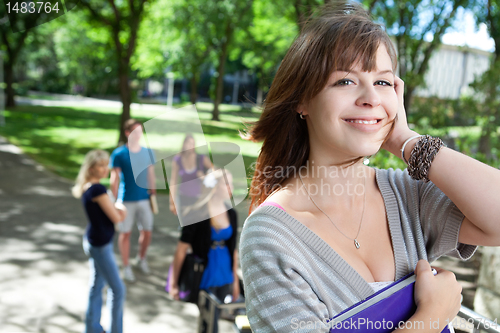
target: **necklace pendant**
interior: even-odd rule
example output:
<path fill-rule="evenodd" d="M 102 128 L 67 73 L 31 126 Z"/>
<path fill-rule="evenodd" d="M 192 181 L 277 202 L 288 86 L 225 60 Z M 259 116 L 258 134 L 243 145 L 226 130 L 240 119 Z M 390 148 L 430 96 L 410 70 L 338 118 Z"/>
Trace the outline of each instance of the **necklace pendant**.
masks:
<path fill-rule="evenodd" d="M 358 241 L 356 240 L 358 239 L 354 239 L 354 244 L 357 250 L 358 249 L 360 248 L 360 245 Z"/>

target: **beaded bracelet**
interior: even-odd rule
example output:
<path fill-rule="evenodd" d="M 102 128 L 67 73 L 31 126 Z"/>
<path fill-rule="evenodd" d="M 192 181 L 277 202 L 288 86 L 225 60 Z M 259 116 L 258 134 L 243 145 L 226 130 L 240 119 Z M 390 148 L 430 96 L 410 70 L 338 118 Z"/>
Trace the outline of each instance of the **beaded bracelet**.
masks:
<path fill-rule="evenodd" d="M 410 154 L 410 158 L 408 160 L 408 172 L 411 177 L 416 180 L 422 180 L 425 182 L 429 181 L 428 175 L 431 164 L 436 155 L 439 151 L 441 147 L 446 146 L 440 138 L 425 135 L 420 138 L 415 145 Z"/>

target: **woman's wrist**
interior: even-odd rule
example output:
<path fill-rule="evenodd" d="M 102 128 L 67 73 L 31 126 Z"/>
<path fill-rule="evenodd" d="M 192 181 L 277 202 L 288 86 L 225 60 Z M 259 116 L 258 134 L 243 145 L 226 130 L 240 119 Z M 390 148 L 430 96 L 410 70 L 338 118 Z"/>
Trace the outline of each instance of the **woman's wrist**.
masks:
<path fill-rule="evenodd" d="M 399 156 L 408 166 L 408 162 L 410 155 L 416 144 L 423 135 L 416 135 L 409 137 L 402 145 L 400 151 L 400 156 Z"/>
<path fill-rule="evenodd" d="M 384 149 L 385 149 L 399 158 L 402 159 L 402 154 L 401 149 L 406 140 L 412 137 L 420 135 L 418 133 L 408 129 L 409 130 L 393 138 L 388 140 L 385 145 Z M 404 153 L 407 161 L 411 151 L 418 140 L 416 137 L 415 139 L 411 140 L 406 144 Z"/>

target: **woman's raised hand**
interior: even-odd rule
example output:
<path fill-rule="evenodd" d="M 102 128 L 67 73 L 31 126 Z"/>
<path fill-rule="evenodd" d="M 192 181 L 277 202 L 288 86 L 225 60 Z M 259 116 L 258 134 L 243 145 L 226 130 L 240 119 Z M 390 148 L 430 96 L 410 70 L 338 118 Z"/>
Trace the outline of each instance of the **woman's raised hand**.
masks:
<path fill-rule="evenodd" d="M 405 140 L 417 134 L 417 133 L 411 130 L 408 125 L 406 116 L 406 112 L 404 106 L 404 82 L 397 76 L 395 76 L 394 88 L 396 92 L 398 99 L 398 109 L 395 121 L 394 128 L 392 132 L 384 144 L 383 143 L 382 149 L 385 149 L 399 157 L 401 157 L 400 149 Z"/>

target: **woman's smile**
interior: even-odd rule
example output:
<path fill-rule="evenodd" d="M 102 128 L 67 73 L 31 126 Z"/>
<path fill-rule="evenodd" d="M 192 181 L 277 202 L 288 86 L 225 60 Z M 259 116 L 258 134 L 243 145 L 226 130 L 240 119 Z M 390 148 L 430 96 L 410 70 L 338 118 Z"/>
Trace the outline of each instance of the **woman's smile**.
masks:
<path fill-rule="evenodd" d="M 355 118 L 343 119 L 345 123 L 346 123 L 353 128 L 360 131 L 370 133 L 375 133 L 379 131 L 382 127 L 383 126 L 382 119 L 383 118 L 375 118 L 375 119 L 367 117 L 363 117 L 365 118 Z"/>

